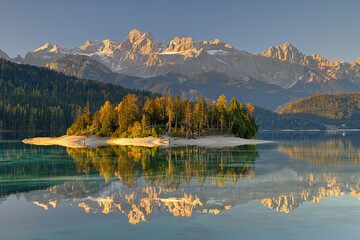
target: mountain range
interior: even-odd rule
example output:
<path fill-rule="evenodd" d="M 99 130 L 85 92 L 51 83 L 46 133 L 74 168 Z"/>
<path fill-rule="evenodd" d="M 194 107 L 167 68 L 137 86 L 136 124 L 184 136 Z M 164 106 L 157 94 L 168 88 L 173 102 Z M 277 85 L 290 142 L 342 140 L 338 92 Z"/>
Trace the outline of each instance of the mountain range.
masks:
<path fill-rule="evenodd" d="M 46 66 L 51 69 L 79 77 L 119 84 L 126 87 L 147 89 L 156 92 L 177 94 L 194 100 L 200 95 L 213 99 L 223 93 L 230 98 L 234 96 L 246 102 L 251 101 L 257 104 L 274 110 L 279 105 L 318 93 L 340 93 L 360 91 L 360 59 L 350 63 L 336 61 L 332 62 L 316 54 L 309 56 L 305 55 L 289 43 L 269 48 L 256 55 L 237 49 L 217 39 L 209 41 L 194 41 L 191 37 L 183 38 L 176 37 L 168 43 L 155 40 L 151 33 L 142 33 L 134 28 L 122 42 L 108 39 L 101 41 L 86 41 L 84 45 L 78 47 L 66 48 L 48 43 L 22 57 L 11 58 L 5 53 L 0 50 L 0 56 L 11 61 L 38 66 Z"/>

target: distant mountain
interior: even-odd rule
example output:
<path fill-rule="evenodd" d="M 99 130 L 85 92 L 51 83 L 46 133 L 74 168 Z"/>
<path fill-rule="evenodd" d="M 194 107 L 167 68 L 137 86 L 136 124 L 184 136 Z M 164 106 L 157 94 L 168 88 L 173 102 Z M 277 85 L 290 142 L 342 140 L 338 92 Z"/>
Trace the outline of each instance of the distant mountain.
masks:
<path fill-rule="evenodd" d="M 87 56 L 105 65 L 113 72 L 145 78 L 153 77 L 166 74 L 170 72 L 176 72 L 188 76 L 203 72 L 218 72 L 237 78 L 249 77 L 268 84 L 274 84 L 286 89 L 291 88 L 306 91 L 310 94 L 317 93 L 335 93 L 346 92 L 354 88 L 360 90 L 360 59 L 351 63 L 331 62 L 316 54 L 309 56 L 303 54 L 291 44 L 287 43 L 275 47 L 271 47 L 258 55 L 254 55 L 244 51 L 238 50 L 217 39 L 210 41 L 193 41 L 192 37 L 180 38 L 176 37 L 168 43 L 155 41 L 151 33 L 142 33 L 134 28 L 122 42 L 108 39 L 101 42 L 97 41 L 88 41 L 83 45 L 78 47 L 66 48 L 48 43 L 25 56 L 24 63 L 40 66 L 44 66 L 49 63 L 68 54 Z"/>
<path fill-rule="evenodd" d="M 221 94 L 225 94 L 229 99 L 234 96 L 243 102 L 251 102 L 274 110 L 277 106 L 289 101 L 307 96 L 306 93 L 299 91 L 286 90 L 273 84 L 267 84 L 250 77 L 236 78 L 238 77 L 230 77 L 222 73 L 214 72 L 203 72 L 189 76 L 183 75 L 175 72 L 171 72 L 165 75 L 148 78 L 133 77 L 114 73 L 101 63 L 87 56 L 79 55 L 66 55 L 46 65 L 49 68 L 66 74 L 66 75 L 112 83 L 133 89 L 139 89 L 148 90 L 155 93 L 179 95 L 180 96 L 195 101 L 202 95 L 210 99 L 217 99 Z"/>
<path fill-rule="evenodd" d="M 161 76 L 172 76 L 171 73 L 177 73 L 186 78 L 196 78 L 196 74 L 211 73 L 218 73 L 234 79 L 250 79 L 258 83 L 253 86 L 258 88 L 259 82 L 266 84 L 271 92 L 275 85 L 288 91 L 285 95 L 291 96 L 276 102 L 280 105 L 285 104 L 292 98 L 309 96 L 316 93 L 342 93 L 360 91 L 360 59 L 350 63 L 330 61 L 316 54 L 309 56 L 302 53 L 295 47 L 289 43 L 271 47 L 256 55 L 237 49 L 217 39 L 209 41 L 194 41 L 191 37 L 175 38 L 168 43 L 155 40 L 151 33 L 142 33 L 134 28 L 123 41 L 119 41 L 107 39 L 102 41 L 87 41 L 82 46 L 66 48 L 48 43 L 32 52 L 28 52 L 24 59 L 20 58 L 8 60 L 39 66 L 47 66 L 53 69 L 70 75 L 111 82 L 116 81 L 122 85 L 126 81 L 119 81 L 117 74 L 136 77 L 137 82 L 134 86 L 161 92 L 172 93 L 187 92 L 197 88 L 186 84 L 175 84 L 173 79 L 165 79 Z M 153 80 L 158 76 L 167 88 L 161 87 Z M 215 95 L 221 95 L 221 88 L 210 91 L 217 91 Z M 188 97 L 193 98 L 198 95 L 196 91 Z M 272 101 L 273 94 L 266 101 Z M 222 84 L 222 78 L 220 78 L 218 86 Z M 148 83 L 142 79 L 149 79 Z M 263 93 L 259 90 L 257 94 Z"/>
<path fill-rule="evenodd" d="M 178 73 L 169 73 L 165 75 L 151 78 L 141 78 L 135 79 L 127 77 L 128 78 L 118 78 L 115 83 L 132 89 L 142 89 L 163 94 L 176 94 L 182 97 L 192 100 L 197 100 L 199 96 L 203 95 L 207 98 L 216 100 L 223 93 L 229 100 L 233 97 L 235 97 L 241 102 L 250 102 L 270 109 L 274 109 L 279 105 L 290 100 L 295 97 L 304 97 L 303 93 L 287 90 L 272 84 L 267 84 L 250 77 L 237 78 L 235 77 L 230 77 L 222 73 L 214 72 L 202 72 L 191 76 L 182 75 Z"/>
<path fill-rule="evenodd" d="M 3 59 L 9 60 L 10 58 L 4 51 L 0 50 L 0 58 L 5 58 Z"/>
<path fill-rule="evenodd" d="M 188 76 L 203 72 L 218 72 L 237 78 L 250 77 L 259 81 L 280 86 L 286 89 L 295 84 L 295 80 L 301 79 L 308 71 L 306 67 L 286 62 L 280 62 L 266 57 L 254 55 L 247 52 L 235 49 L 228 44 L 224 43 L 217 39 L 210 41 L 193 41 L 192 37 L 182 38 L 176 37 L 168 43 L 160 42 L 155 41 L 151 33 L 142 33 L 137 30 L 132 30 L 123 42 L 113 40 L 95 41 L 87 41 L 84 45 L 67 49 L 54 45 L 48 43 L 41 47 L 26 55 L 24 62 L 32 65 L 43 66 L 55 60 L 68 54 L 75 55 L 84 55 L 100 62 L 106 66 L 112 71 L 118 73 L 145 78 L 153 77 L 166 74 L 170 72 L 176 72 Z"/>
<path fill-rule="evenodd" d="M 350 63 L 335 61 L 333 62 L 326 59 L 317 54 L 309 56 L 304 55 L 297 49 L 288 43 L 274 47 L 271 47 L 258 55 L 283 62 L 288 62 L 297 65 L 305 67 L 307 71 L 302 78 L 297 80 L 293 79 L 294 80 L 291 87 L 294 89 L 306 91 L 310 93 L 340 93 L 358 91 L 360 90 L 360 59 Z"/>
<path fill-rule="evenodd" d="M 14 58 L 10 58 L 7 53 L 6 53 L 0 49 L 0 59 L 3 58 L 6 60 L 11 61 L 17 63 L 21 63 L 23 62 L 23 58 L 19 55 L 16 55 L 18 56 Z"/>
<path fill-rule="evenodd" d="M 79 55 L 65 55 L 46 65 L 47 68 L 63 73 L 69 76 L 74 76 L 79 78 L 95 80 L 99 80 L 105 82 L 113 82 L 119 74 L 113 72 L 103 64 L 87 56 Z"/>

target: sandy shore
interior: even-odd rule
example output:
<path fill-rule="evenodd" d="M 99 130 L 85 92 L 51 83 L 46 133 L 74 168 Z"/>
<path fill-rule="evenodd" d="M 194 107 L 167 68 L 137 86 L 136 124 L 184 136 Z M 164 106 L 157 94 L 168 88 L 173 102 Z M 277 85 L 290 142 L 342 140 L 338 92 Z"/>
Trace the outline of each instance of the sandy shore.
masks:
<path fill-rule="evenodd" d="M 173 139 L 175 138 L 170 138 L 170 146 L 179 146 L 194 145 L 198 146 L 215 148 L 232 147 L 243 145 L 252 145 L 268 143 L 271 141 L 258 140 L 256 139 L 245 139 L 236 137 L 224 136 L 205 136 L 207 137 L 202 137 L 194 139 L 187 139 L 181 138 Z"/>
<path fill-rule="evenodd" d="M 47 146 L 52 145 L 56 145 L 73 148 L 95 148 L 99 146 L 121 145 L 126 146 L 130 145 L 133 146 L 156 147 L 156 146 L 165 147 L 194 145 L 198 146 L 215 148 L 232 147 L 243 145 L 251 145 L 267 143 L 270 141 L 257 140 L 255 139 L 245 139 L 234 137 L 214 136 L 210 136 L 194 139 L 172 138 L 168 138 L 164 137 L 160 138 L 149 137 L 143 138 L 111 138 L 92 136 L 87 137 L 85 136 L 62 136 L 57 138 L 43 137 L 28 139 L 24 139 L 23 142 L 27 144 L 40 145 Z"/>

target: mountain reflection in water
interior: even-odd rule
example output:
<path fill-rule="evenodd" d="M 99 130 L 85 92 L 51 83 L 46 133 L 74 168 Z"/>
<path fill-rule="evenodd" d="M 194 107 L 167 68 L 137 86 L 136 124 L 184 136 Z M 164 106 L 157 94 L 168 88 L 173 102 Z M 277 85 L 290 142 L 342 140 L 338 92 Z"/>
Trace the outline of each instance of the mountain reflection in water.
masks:
<path fill-rule="evenodd" d="M 48 148 L 46 154 L 44 148 L 36 147 L 29 149 L 9 149 L 0 154 L 0 204 L 9 194 L 20 193 L 28 200 L 47 210 L 66 205 L 81 207 L 88 213 L 113 213 L 120 212 L 126 215 L 131 223 L 135 224 L 144 221 L 150 221 L 154 213 L 162 212 L 178 216 L 190 217 L 196 214 L 217 214 L 234 206 L 256 200 L 268 208 L 288 214 L 305 202 L 319 202 L 327 196 L 338 196 L 348 194 L 360 199 L 360 188 L 359 147 L 352 141 L 345 139 L 330 139 L 325 141 L 307 142 L 286 142 L 260 146 L 244 146 L 226 149 L 209 149 L 197 147 L 170 148 L 169 149 L 115 146 L 92 149 Z M 23 161 L 1 162 L 6 155 Z M 57 153 L 63 157 L 55 157 Z M 39 158 L 45 155 L 44 159 Z"/>

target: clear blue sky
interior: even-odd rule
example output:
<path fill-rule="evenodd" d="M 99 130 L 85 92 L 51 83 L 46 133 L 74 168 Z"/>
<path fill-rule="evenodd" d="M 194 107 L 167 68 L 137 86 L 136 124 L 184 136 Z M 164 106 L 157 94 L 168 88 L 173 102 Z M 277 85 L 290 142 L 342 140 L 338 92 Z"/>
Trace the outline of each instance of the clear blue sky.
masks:
<path fill-rule="evenodd" d="M 169 41 L 176 36 L 180 37 L 191 36 L 195 40 L 210 40 L 216 38 L 228 43 L 236 48 L 256 54 L 271 46 L 277 45 L 288 41 L 293 44 L 301 51 L 306 54 L 317 53 L 330 60 L 351 61 L 360 58 L 360 34 L 359 19 L 360 1 L 304 0 L 295 1 L 291 0 L 191 0 L 164 1 L 148 0 L 131 0 L 127 1 L 115 0 L 85 0 L 0 0 L 0 48 L 14 58 L 19 52 L 23 57 L 27 51 L 36 49 L 47 42 L 67 47 L 82 45 L 87 40 L 102 40 L 108 38 L 123 41 L 131 29 L 135 28 L 143 32 L 151 32 L 157 41 Z"/>

